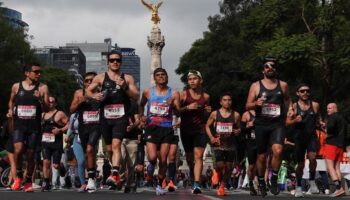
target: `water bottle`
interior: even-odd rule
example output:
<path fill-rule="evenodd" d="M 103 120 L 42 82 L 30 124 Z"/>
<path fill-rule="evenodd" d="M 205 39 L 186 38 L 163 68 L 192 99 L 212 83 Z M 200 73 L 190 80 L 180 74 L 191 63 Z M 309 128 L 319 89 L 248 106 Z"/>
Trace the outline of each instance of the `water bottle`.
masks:
<path fill-rule="evenodd" d="M 261 97 L 264 101 L 267 99 L 267 93 L 266 92 L 262 92 Z"/>
<path fill-rule="evenodd" d="M 285 189 L 287 175 L 287 171 L 286 162 L 283 160 L 279 171 L 277 183 L 278 183 L 278 188 L 282 191 L 286 190 Z"/>

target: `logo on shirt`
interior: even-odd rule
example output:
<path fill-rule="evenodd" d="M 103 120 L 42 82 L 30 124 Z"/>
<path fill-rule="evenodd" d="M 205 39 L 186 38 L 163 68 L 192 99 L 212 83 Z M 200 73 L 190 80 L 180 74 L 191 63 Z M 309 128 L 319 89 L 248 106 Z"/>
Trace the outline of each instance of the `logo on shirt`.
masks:
<path fill-rule="evenodd" d="M 20 96 L 24 96 L 24 91 L 19 91 L 18 94 Z"/>

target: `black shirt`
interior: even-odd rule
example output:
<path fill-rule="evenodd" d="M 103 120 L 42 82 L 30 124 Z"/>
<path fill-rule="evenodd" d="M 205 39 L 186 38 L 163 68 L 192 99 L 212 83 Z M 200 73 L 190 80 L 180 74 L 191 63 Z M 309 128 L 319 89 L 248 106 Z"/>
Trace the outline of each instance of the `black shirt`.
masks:
<path fill-rule="evenodd" d="M 346 144 L 347 146 L 346 138 L 347 126 L 345 121 L 343 117 L 338 113 L 334 113 L 334 114 L 329 115 L 327 119 L 327 133 L 326 144 L 328 144 L 336 146 L 341 148 L 345 148 Z"/>

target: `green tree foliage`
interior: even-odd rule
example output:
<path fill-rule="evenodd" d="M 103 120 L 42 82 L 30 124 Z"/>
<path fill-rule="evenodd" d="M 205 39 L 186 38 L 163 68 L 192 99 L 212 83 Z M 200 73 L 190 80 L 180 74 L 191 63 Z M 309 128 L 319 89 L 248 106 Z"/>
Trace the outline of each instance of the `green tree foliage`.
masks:
<path fill-rule="evenodd" d="M 34 54 L 34 50 L 30 48 L 30 44 L 28 41 L 29 37 L 26 30 L 15 28 L 11 26 L 1 13 L 1 6 L 0 8 L 0 66 L 1 70 L 0 77 L 0 83 L 1 87 L 0 94 L 0 117 L 1 121 L 5 119 L 6 114 L 8 110 L 8 102 L 10 94 L 11 86 L 15 83 L 24 79 L 23 66 L 27 63 L 37 63 L 38 61 Z M 72 76 L 67 72 L 63 70 L 55 68 L 42 66 L 43 72 L 41 82 L 46 83 L 48 86 L 51 94 L 57 97 L 59 107 L 65 111 L 69 111 L 70 103 L 75 90 L 79 87 Z"/>
<path fill-rule="evenodd" d="M 8 24 L 7 20 L 3 17 L 1 8 L 0 6 L 0 67 L 1 71 L 0 76 L 0 83 L 1 87 L 0 94 L 0 119 L 3 120 L 8 109 L 7 103 L 9 98 L 11 87 L 14 82 L 17 82 L 23 78 L 22 68 L 23 66 L 23 62 L 26 61 L 30 62 L 35 60 L 33 50 L 30 49 L 30 45 L 27 41 L 28 36 L 26 30 L 18 29 L 14 28 Z M 0 5 L 1 6 L 1 1 Z"/>
<path fill-rule="evenodd" d="M 261 68 L 261 59 L 266 56 L 276 56 L 280 61 L 279 74 L 280 78 L 288 82 L 293 96 L 297 83 L 304 82 L 311 84 L 313 91 L 313 98 L 321 102 L 323 107 L 330 101 L 337 101 L 346 115 L 350 116 L 349 94 L 347 95 L 350 85 L 349 75 L 350 53 L 350 33 L 350 1 L 342 0 L 225 0 L 219 3 L 220 9 L 220 14 L 209 17 L 209 31 L 204 33 L 202 38 L 194 42 L 190 50 L 183 55 L 176 72 L 182 75 L 182 79 L 185 83 L 185 76 L 189 69 L 197 69 L 203 73 L 204 81 L 204 87 L 213 97 L 213 105 L 218 106 L 217 102 L 219 94 L 225 91 L 231 91 L 234 95 L 234 103 L 237 110 L 243 111 L 250 83 L 259 79 Z"/>
<path fill-rule="evenodd" d="M 74 77 L 64 70 L 58 68 L 50 67 L 43 67 L 43 73 L 41 78 L 41 82 L 47 84 L 50 92 L 50 95 L 55 96 L 57 100 L 58 108 L 64 111 L 68 114 L 69 112 L 70 103 L 71 103 L 75 90 L 79 88 L 79 86 L 76 82 L 74 78 Z"/>

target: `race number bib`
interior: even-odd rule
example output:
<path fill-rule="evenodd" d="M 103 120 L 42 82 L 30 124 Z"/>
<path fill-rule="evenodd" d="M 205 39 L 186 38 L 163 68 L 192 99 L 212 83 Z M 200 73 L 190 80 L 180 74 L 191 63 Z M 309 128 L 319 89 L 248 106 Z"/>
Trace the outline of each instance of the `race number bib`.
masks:
<path fill-rule="evenodd" d="M 107 119 L 116 119 L 124 116 L 125 115 L 125 111 L 124 106 L 123 104 L 112 104 L 110 105 L 106 105 L 104 108 L 104 117 Z"/>
<path fill-rule="evenodd" d="M 17 114 L 19 118 L 26 119 L 35 119 L 36 117 L 36 106 L 30 105 L 18 105 L 17 108 Z"/>
<path fill-rule="evenodd" d="M 52 133 L 43 133 L 42 138 L 42 142 L 48 143 L 52 143 L 55 142 L 55 135 Z"/>
<path fill-rule="evenodd" d="M 99 111 L 84 111 L 83 114 L 83 122 L 84 124 L 97 123 L 99 122 Z"/>
<path fill-rule="evenodd" d="M 154 115 L 161 116 L 167 116 L 169 113 L 169 104 L 165 103 L 162 103 L 152 102 L 150 108 L 150 113 Z"/>
<path fill-rule="evenodd" d="M 269 117 L 275 118 L 273 117 L 279 117 L 281 114 L 281 110 L 280 105 L 274 104 L 264 104 L 262 107 L 262 115 Z"/>
<path fill-rule="evenodd" d="M 217 122 L 216 128 L 216 132 L 220 134 L 224 134 L 226 133 L 231 134 L 233 130 L 233 123 L 221 122 Z"/>

